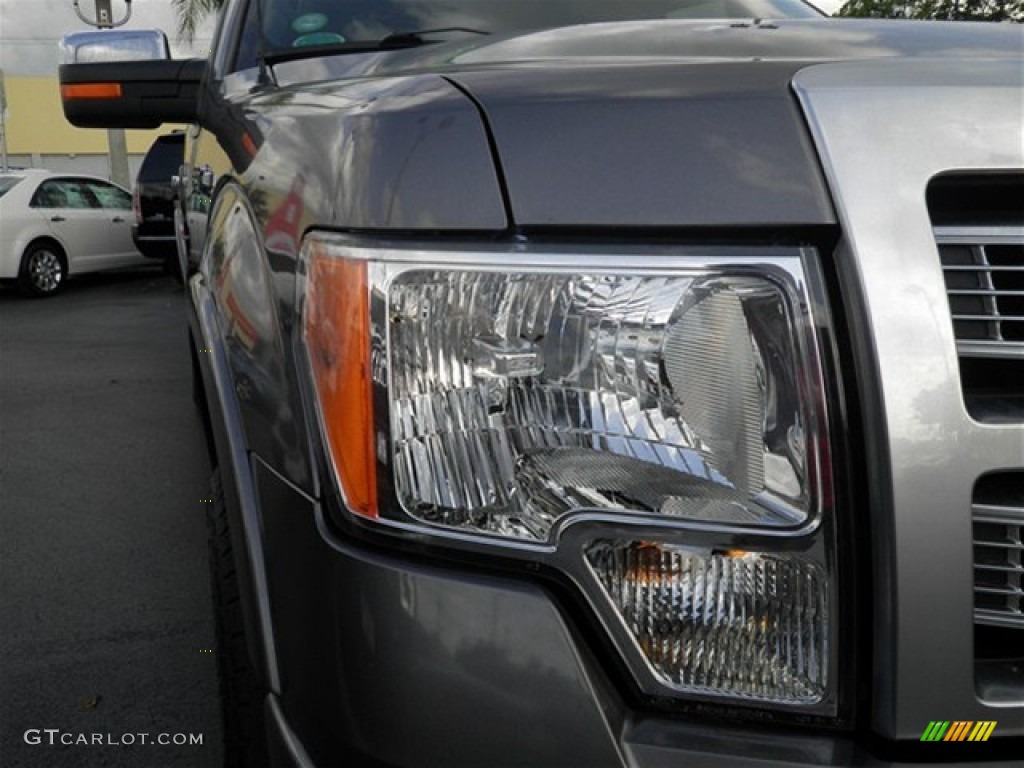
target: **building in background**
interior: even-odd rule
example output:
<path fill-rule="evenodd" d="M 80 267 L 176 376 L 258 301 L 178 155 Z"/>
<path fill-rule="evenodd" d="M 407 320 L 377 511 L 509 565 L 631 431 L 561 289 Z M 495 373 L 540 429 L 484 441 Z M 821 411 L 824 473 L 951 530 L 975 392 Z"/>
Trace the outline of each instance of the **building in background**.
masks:
<path fill-rule="evenodd" d="M 91 174 L 105 178 L 111 178 L 107 131 L 75 128 L 64 119 L 56 77 L 36 76 L 21 76 L 8 74 L 4 79 L 6 107 L 3 124 L 3 140 L 6 146 L 7 162 L 11 168 L 35 167 L 49 170 Z M 134 130 L 125 131 L 131 175 L 134 179 L 146 151 L 157 135 L 170 131 L 175 127 L 166 125 L 157 130 L 144 131 Z"/>

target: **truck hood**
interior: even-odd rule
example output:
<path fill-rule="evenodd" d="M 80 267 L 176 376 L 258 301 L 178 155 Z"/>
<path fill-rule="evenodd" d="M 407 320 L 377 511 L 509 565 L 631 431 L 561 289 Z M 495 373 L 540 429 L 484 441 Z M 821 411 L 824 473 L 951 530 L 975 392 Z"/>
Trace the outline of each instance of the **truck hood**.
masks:
<path fill-rule="evenodd" d="M 836 219 L 817 156 L 791 85 L 795 73 L 812 64 L 849 58 L 910 57 L 966 58 L 1020 55 L 1021 31 L 1015 25 L 829 20 L 787 21 L 672 21 L 582 25 L 511 36 L 464 39 L 410 50 L 324 57 L 280 63 L 273 70 L 282 87 L 319 81 L 321 96 L 357 81 L 437 77 L 445 79 L 474 104 L 487 132 L 510 223 L 521 227 L 656 228 L 748 226 L 767 227 L 832 224 Z"/>
<path fill-rule="evenodd" d="M 834 218 L 816 158 L 789 84 L 797 67 L 787 62 L 648 63 L 593 63 L 586 67 L 493 69 L 454 73 L 448 77 L 477 103 L 490 130 L 514 221 L 520 226 L 617 227 L 718 227 L 740 224 L 769 227 L 833 223 Z"/>

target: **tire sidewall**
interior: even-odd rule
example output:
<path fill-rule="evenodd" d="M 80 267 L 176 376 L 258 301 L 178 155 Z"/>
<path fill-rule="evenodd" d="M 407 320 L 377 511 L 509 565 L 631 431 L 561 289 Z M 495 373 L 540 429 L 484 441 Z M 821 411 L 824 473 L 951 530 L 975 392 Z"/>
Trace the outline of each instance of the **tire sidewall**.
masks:
<path fill-rule="evenodd" d="M 219 468 L 215 468 L 211 478 L 211 503 L 206 505 L 210 569 L 216 637 L 216 658 L 220 692 L 224 747 L 224 768 L 270 768 L 264 713 L 264 692 L 260 687 L 248 653 L 239 591 L 241 587 L 234 559 L 226 497 Z"/>

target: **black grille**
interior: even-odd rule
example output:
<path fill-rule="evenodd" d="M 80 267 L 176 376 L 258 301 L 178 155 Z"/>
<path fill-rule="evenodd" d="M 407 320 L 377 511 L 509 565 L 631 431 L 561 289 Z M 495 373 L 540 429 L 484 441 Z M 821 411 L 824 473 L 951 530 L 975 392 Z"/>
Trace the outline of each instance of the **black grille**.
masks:
<path fill-rule="evenodd" d="M 1002 626 L 1010 625 L 1024 627 L 1024 544 L 1021 539 L 1024 528 L 1024 507 L 991 506 L 975 504 L 973 509 L 975 618 L 977 622 Z"/>
<path fill-rule="evenodd" d="M 984 242 L 995 239 L 991 234 L 987 239 L 983 232 L 972 233 L 962 232 L 958 238 L 956 232 L 939 232 L 937 236 L 955 335 L 959 342 L 979 342 L 997 346 L 1024 342 L 1024 243 Z M 947 242 L 951 239 L 977 239 L 975 243 Z"/>
<path fill-rule="evenodd" d="M 972 500 L 974 563 L 975 684 L 980 698 L 989 701 L 1018 701 L 1024 691 L 1024 537 L 1024 471 L 988 473 L 976 483 Z"/>
<path fill-rule="evenodd" d="M 939 253 L 960 365 L 960 375 L 965 404 L 972 418 L 982 423 L 1024 423 L 1024 203 L 1024 174 L 950 175 L 939 177 L 928 186 L 927 198 Z"/>
<path fill-rule="evenodd" d="M 935 179 L 929 186 L 927 199 L 942 268 L 955 340 L 964 402 L 970 417 L 980 423 L 1024 425 L 1024 191 L 1024 174 L 949 175 Z M 1020 451 L 1001 458 L 1014 469 L 983 474 L 974 485 L 971 508 L 972 515 L 975 685 L 979 698 L 989 702 L 1017 702 L 1024 691 L 1024 466 L 1024 440 Z"/>

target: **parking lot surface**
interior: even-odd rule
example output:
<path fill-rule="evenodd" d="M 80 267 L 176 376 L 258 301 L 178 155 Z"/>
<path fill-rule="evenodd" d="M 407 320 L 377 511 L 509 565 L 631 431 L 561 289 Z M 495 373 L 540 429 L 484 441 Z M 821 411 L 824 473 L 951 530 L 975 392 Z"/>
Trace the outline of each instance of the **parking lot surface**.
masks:
<path fill-rule="evenodd" d="M 203 501 L 209 494 L 209 469 L 199 418 L 192 407 L 182 288 L 153 269 L 85 277 L 69 282 L 65 293 L 49 300 L 28 300 L 12 289 L 0 288 L 0 725 L 0 766 L 133 766 L 214 766 L 220 764 L 220 738 Z"/>

